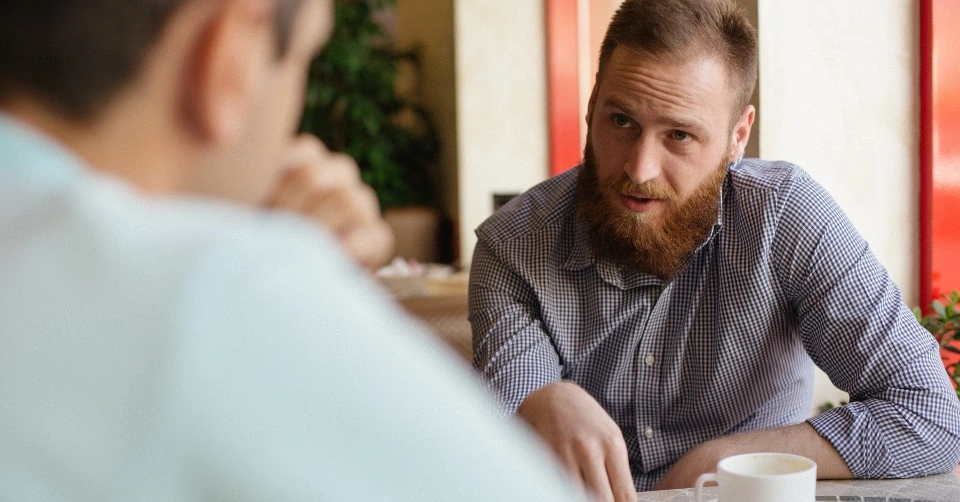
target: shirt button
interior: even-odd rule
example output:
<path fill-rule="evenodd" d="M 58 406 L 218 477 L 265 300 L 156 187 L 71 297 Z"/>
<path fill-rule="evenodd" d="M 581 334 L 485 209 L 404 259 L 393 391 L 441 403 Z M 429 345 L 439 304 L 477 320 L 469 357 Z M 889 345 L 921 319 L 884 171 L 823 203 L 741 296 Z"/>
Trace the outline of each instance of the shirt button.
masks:
<path fill-rule="evenodd" d="M 644 429 L 644 435 L 647 439 L 651 439 L 653 437 L 654 433 L 653 429 L 649 426 Z"/>
<path fill-rule="evenodd" d="M 648 366 L 653 366 L 655 362 L 655 359 L 653 355 L 646 355 L 644 359 L 644 363 Z"/>

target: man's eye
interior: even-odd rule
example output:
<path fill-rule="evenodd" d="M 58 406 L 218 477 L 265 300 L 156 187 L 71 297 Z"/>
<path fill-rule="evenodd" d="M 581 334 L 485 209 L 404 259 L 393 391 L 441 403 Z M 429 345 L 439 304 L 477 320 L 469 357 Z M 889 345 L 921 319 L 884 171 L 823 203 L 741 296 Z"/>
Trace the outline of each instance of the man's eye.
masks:
<path fill-rule="evenodd" d="M 690 135 L 683 131 L 676 130 L 671 132 L 670 137 L 674 140 L 680 142 L 686 141 L 690 139 Z"/>
<path fill-rule="evenodd" d="M 621 128 L 625 128 L 629 126 L 631 122 L 629 118 L 622 114 L 614 114 L 613 117 L 613 121 L 616 126 Z"/>

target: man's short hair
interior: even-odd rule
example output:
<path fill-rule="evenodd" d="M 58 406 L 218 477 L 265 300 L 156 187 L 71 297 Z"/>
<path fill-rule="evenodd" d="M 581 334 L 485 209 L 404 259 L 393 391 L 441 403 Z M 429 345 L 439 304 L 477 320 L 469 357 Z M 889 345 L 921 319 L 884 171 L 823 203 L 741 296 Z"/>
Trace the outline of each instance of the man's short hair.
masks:
<path fill-rule="evenodd" d="M 695 57 L 714 56 L 724 63 L 736 93 L 734 104 L 735 119 L 749 102 L 758 76 L 758 45 L 756 31 L 747 18 L 744 9 L 730 0 L 625 0 L 613 17 L 601 46 L 598 78 L 602 78 L 605 69 L 615 49 L 622 45 L 658 61 L 683 63 Z"/>
<path fill-rule="evenodd" d="M 81 121 L 91 119 L 103 105 L 138 74 L 148 54 L 171 17 L 184 5 L 197 0 L 5 0 L 0 18 L 0 104 L 14 95 L 22 93 L 45 101 L 70 118 Z M 292 23 L 301 0 L 277 0 L 276 26 L 278 57 L 283 56 L 287 49 Z"/>

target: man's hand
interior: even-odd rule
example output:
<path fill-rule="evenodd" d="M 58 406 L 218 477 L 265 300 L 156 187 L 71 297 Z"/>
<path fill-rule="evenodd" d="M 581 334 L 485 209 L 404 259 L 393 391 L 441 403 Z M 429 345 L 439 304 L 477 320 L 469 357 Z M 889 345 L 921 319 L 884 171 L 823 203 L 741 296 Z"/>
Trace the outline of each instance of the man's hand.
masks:
<path fill-rule="evenodd" d="M 361 181 L 356 163 L 348 155 L 329 152 L 320 140 L 311 135 L 300 135 L 291 145 L 284 160 L 283 175 L 266 202 L 266 207 L 298 213 L 325 226 L 337 237 L 347 254 L 362 266 L 374 270 L 389 261 L 394 249 L 394 237 L 390 228 L 381 217 L 376 196 L 372 189 Z"/>
<path fill-rule="evenodd" d="M 627 451 L 622 433 L 618 426 L 599 404 L 584 390 L 571 382 L 558 382 L 545 386 L 530 394 L 523 402 L 517 412 L 553 450 L 575 479 L 581 479 L 587 488 L 599 501 L 636 501 L 637 496 L 629 466 Z"/>

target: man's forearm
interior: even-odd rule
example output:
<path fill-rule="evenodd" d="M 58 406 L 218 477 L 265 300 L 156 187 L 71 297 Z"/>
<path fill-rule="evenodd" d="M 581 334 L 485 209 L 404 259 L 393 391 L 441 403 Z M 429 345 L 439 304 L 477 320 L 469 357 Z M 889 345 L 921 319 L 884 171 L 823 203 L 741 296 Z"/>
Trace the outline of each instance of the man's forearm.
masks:
<path fill-rule="evenodd" d="M 848 479 L 852 477 L 852 473 L 836 449 L 809 424 L 804 422 L 796 425 L 721 437 L 702 445 L 712 450 L 722 458 L 731 455 L 754 452 L 775 452 L 796 454 L 812 459 L 817 463 L 818 479 Z"/>
<path fill-rule="evenodd" d="M 818 479 L 847 479 L 852 477 L 852 473 L 835 448 L 810 425 L 805 423 L 779 428 L 725 436 L 704 443 L 691 450 L 677 461 L 657 485 L 655 489 L 690 488 L 701 473 L 714 471 L 717 463 L 723 458 L 743 453 L 762 452 L 781 452 L 805 456 L 816 462 Z"/>

